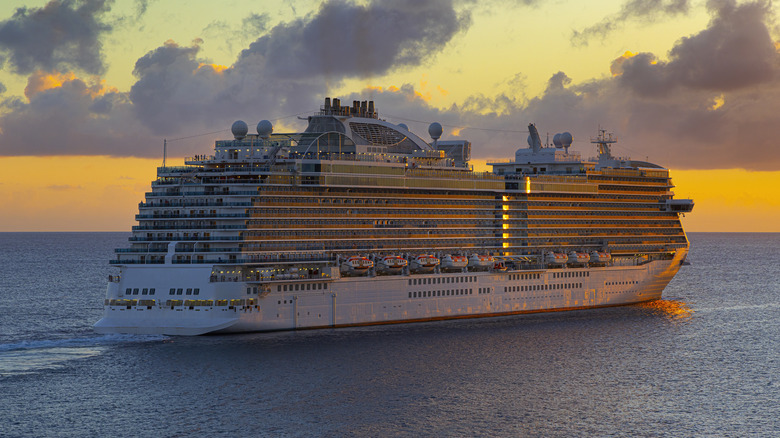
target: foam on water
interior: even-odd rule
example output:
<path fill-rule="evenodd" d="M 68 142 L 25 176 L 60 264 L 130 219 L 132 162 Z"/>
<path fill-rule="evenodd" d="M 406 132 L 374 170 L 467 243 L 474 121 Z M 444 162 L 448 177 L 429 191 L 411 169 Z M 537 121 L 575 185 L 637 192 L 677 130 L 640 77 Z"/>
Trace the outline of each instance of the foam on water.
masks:
<path fill-rule="evenodd" d="M 65 362 L 99 355 L 109 346 L 121 344 L 164 341 L 167 337 L 160 335 L 139 335 L 109 334 L 105 335 L 63 339 L 39 340 L 22 341 L 13 343 L 0 344 L 0 376 L 5 377 L 64 367 Z"/>

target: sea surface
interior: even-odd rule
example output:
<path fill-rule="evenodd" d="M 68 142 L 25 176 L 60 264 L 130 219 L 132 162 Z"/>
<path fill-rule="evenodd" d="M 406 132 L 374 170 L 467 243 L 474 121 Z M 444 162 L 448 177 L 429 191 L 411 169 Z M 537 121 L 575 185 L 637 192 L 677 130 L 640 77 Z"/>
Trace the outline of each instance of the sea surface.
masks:
<path fill-rule="evenodd" d="M 126 246 L 128 233 L 0 233 L 0 436 L 159 437 L 230 436 L 498 436 L 767 437 L 780 435 L 780 234 L 691 233 L 690 266 L 684 266 L 665 291 L 664 300 L 650 304 L 583 311 L 347 329 L 193 337 L 97 335 L 91 327 L 100 317 L 112 249 Z"/>

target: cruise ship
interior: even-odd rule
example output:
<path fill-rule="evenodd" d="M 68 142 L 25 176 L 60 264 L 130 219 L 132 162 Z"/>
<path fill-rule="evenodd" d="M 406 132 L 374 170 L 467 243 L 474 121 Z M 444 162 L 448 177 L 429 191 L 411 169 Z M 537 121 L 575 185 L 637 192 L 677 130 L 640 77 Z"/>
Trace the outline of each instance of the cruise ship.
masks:
<path fill-rule="evenodd" d="M 617 306 L 656 300 L 684 262 L 690 246 L 679 217 L 693 209 L 693 200 L 674 198 L 669 170 L 652 163 L 613 156 L 612 147 L 617 139 L 603 129 L 591 140 L 597 156 L 587 159 L 571 149 L 572 135 L 564 131 L 543 143 L 535 124 L 528 125 L 528 147 L 521 147 L 511 159 L 489 163 L 493 171 L 478 172 L 470 165 L 471 143 L 464 140 L 441 140 L 442 125 L 431 123 L 428 142 L 405 126 L 381 119 L 373 101 L 353 101 L 351 106 L 326 97 L 323 105 L 308 118 L 308 127 L 301 133 L 275 133 L 269 120 L 258 122 L 255 135 L 242 120 L 232 124 L 233 139 L 216 141 L 214 154 L 186 158 L 183 166 L 160 166 L 136 218 L 127 247 L 118 249 L 110 264 L 117 269 L 109 278 L 103 316 L 95 325 L 96 332 L 182 335 L 323 328 L 496 316 Z"/>

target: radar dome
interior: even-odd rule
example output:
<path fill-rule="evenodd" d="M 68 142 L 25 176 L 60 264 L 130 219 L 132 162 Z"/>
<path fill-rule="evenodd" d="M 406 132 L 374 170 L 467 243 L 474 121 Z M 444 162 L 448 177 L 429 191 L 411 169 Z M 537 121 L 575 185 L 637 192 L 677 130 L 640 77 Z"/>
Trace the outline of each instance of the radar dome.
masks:
<path fill-rule="evenodd" d="M 562 145 L 562 146 L 567 148 L 572 144 L 573 140 L 572 134 L 568 132 L 563 132 L 565 133 L 562 133 L 560 138 Z"/>
<path fill-rule="evenodd" d="M 429 126 L 428 130 L 429 134 L 434 140 L 438 140 L 441 136 L 443 132 L 443 129 L 441 124 L 437 122 L 432 122 Z"/>
<path fill-rule="evenodd" d="M 553 142 L 556 148 L 562 148 L 563 146 L 561 139 L 562 134 L 558 133 L 556 134 L 555 134 L 553 138 Z"/>
<path fill-rule="evenodd" d="M 257 125 L 256 129 L 259 136 L 264 139 L 268 139 L 273 132 L 273 126 L 271 122 L 267 120 L 261 120 Z"/>
<path fill-rule="evenodd" d="M 239 120 L 234 122 L 231 128 L 232 133 L 237 140 L 243 139 L 247 135 L 248 131 L 248 125 L 243 121 Z"/>
<path fill-rule="evenodd" d="M 403 123 L 399 123 L 401 124 L 396 125 L 403 129 L 408 131 L 409 129 L 407 125 Z"/>

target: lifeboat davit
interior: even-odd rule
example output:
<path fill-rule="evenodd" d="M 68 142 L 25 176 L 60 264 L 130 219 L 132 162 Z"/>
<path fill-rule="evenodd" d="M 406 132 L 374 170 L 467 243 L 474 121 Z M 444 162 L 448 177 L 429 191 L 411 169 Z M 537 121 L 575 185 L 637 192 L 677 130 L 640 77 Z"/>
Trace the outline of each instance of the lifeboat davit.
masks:
<path fill-rule="evenodd" d="M 408 265 L 408 261 L 402 257 L 398 256 L 389 255 L 383 257 L 379 259 L 377 266 L 377 270 L 381 273 L 388 274 L 397 274 L 402 272 L 403 268 Z"/>
<path fill-rule="evenodd" d="M 577 252 L 573 251 L 568 254 L 568 258 L 571 263 L 585 264 L 589 262 L 590 260 L 590 256 L 585 252 Z"/>
<path fill-rule="evenodd" d="M 425 254 L 414 256 L 411 260 L 410 265 L 410 269 L 414 272 L 429 272 L 433 270 L 436 266 L 440 264 L 440 260 L 436 256 Z"/>
<path fill-rule="evenodd" d="M 493 266 L 493 270 L 496 271 L 506 271 L 507 269 L 503 261 L 495 261 Z"/>
<path fill-rule="evenodd" d="M 340 270 L 343 275 L 353 276 L 357 276 L 364 275 L 368 273 L 370 268 L 373 267 L 373 261 L 365 257 L 359 256 L 353 256 L 348 258 L 348 259 L 341 263 Z"/>
<path fill-rule="evenodd" d="M 564 253 L 548 252 L 545 258 L 547 263 L 554 264 L 566 264 L 568 261 L 568 256 Z"/>
<path fill-rule="evenodd" d="M 441 259 L 442 270 L 451 271 L 459 271 L 468 266 L 469 260 L 465 255 L 447 255 Z"/>
<path fill-rule="evenodd" d="M 602 251 L 591 251 L 590 255 L 590 259 L 592 262 L 601 263 L 606 263 L 610 261 L 611 261 L 611 256 L 609 253 Z"/>
<path fill-rule="evenodd" d="M 493 267 L 495 260 L 491 255 L 472 254 L 469 258 L 468 264 L 472 269 L 479 270 L 485 270 Z"/>

